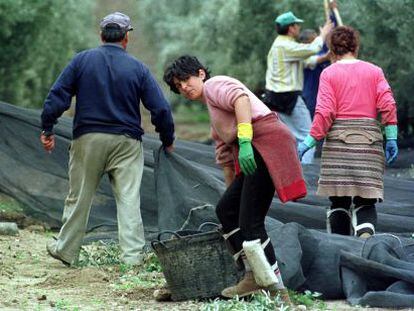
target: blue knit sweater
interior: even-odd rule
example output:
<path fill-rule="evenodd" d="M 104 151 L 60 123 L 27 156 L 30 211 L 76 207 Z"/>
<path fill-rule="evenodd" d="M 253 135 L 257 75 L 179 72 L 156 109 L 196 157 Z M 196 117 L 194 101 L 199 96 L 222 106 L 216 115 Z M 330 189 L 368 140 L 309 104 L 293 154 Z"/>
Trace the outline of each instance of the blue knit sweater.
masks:
<path fill-rule="evenodd" d="M 156 81 L 146 66 L 135 58 L 127 53 L 120 45 L 107 43 L 99 47 L 81 52 L 74 57 L 60 75 L 52 87 L 45 101 L 41 118 L 43 131 L 51 131 L 62 113 L 70 107 L 72 97 L 76 95 L 76 110 L 73 125 L 73 135 L 74 139 L 86 133 L 96 132 L 126 135 L 140 140 L 144 132 L 141 126 L 140 101 L 151 114 L 151 120 L 160 136 L 163 145 L 167 146 L 171 145 L 174 139 L 174 126 L 170 107 Z"/>

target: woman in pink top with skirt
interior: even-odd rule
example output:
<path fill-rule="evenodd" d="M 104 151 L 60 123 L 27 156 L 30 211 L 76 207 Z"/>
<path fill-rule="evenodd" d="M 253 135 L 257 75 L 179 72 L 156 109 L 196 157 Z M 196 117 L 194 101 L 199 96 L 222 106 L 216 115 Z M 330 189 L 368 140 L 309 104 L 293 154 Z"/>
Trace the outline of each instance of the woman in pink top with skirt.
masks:
<path fill-rule="evenodd" d="M 208 69 L 201 64 L 195 56 L 182 56 L 174 61 L 165 71 L 164 80 L 170 87 L 173 92 L 178 93 L 191 100 L 197 100 L 207 105 L 211 123 L 212 135 L 216 142 L 216 161 L 223 167 L 227 189 L 216 206 L 216 213 L 222 225 L 222 233 L 236 262 L 245 269 L 245 276 L 238 284 L 223 290 L 222 295 L 229 298 L 237 296 L 242 297 L 266 289 L 275 294 L 279 294 L 289 303 L 289 298 L 278 268 L 274 249 L 265 229 L 264 221 L 276 190 L 280 201 L 285 202 L 306 196 L 306 188 L 296 150 L 295 139 L 288 129 L 278 118 L 277 113 L 270 111 L 242 82 L 227 76 L 216 76 L 211 78 Z M 252 249 L 264 260 L 258 262 L 249 257 Z"/>
<path fill-rule="evenodd" d="M 315 145 L 316 141 L 326 138 L 322 151 L 321 170 L 317 195 L 328 196 L 332 204 L 327 214 L 328 232 L 346 235 L 354 235 L 364 238 L 374 235 L 377 218 L 375 203 L 383 200 L 383 178 L 385 161 L 389 164 L 395 160 L 398 153 L 397 140 L 397 123 L 396 104 L 391 90 L 381 68 L 370 63 L 356 59 L 359 46 L 359 35 L 353 28 L 342 26 L 334 29 L 327 42 L 335 62 L 321 73 L 315 116 L 310 134 L 298 147 L 299 157 Z M 383 136 L 377 118 L 377 114 L 381 114 L 381 122 L 384 126 L 386 139 L 385 158 L 383 148 Z"/>

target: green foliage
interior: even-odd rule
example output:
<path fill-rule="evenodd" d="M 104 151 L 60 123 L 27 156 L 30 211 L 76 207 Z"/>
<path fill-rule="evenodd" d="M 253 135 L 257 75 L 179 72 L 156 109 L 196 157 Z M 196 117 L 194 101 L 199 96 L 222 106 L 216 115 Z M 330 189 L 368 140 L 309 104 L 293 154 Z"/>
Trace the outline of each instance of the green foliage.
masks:
<path fill-rule="evenodd" d="M 130 270 L 129 272 L 122 275 L 119 279 L 114 285 L 114 288 L 121 291 L 130 290 L 136 288 L 146 289 L 149 288 L 158 288 L 165 285 L 165 281 L 163 277 L 159 273 L 153 272 L 140 271 L 136 272 L 135 270 Z"/>
<path fill-rule="evenodd" d="M 317 28 L 324 23 L 324 14 L 323 1 L 319 0 L 296 1 L 290 0 L 266 1 L 230 0 L 191 1 L 181 0 L 140 0 L 139 5 L 145 36 L 150 39 L 148 48 L 153 49 L 157 62 L 156 71 L 160 79 L 165 64 L 174 58 L 183 54 L 195 54 L 212 70 L 213 75 L 225 74 L 239 79 L 255 92 L 263 89 L 265 81 L 266 59 L 267 53 L 276 35 L 274 20 L 277 15 L 289 10 L 305 20 L 303 28 Z M 399 107 L 400 130 L 408 134 L 412 134 L 414 125 L 414 107 L 410 93 L 414 86 L 414 64 L 411 60 L 412 42 L 414 42 L 414 1 L 408 0 L 346 0 L 337 0 L 343 21 L 361 31 L 361 45 L 360 58 L 374 63 L 382 67 L 393 89 Z M 176 96 L 172 98 L 173 103 L 179 103 Z"/>
<path fill-rule="evenodd" d="M 76 266 L 81 267 L 91 266 L 95 267 L 110 266 L 118 266 L 120 274 L 127 274 L 138 269 L 147 272 L 162 272 L 162 268 L 157 256 L 153 253 L 145 253 L 143 261 L 143 266 L 135 267 L 121 262 L 120 257 L 121 250 L 118 244 L 113 242 L 96 241 L 88 245 L 82 246 Z"/>
<path fill-rule="evenodd" d="M 203 311 L 271 311 L 275 310 L 284 311 L 289 311 L 293 309 L 283 304 L 278 296 L 273 298 L 269 296 L 265 291 L 261 294 L 255 295 L 250 299 L 244 299 L 236 297 L 230 300 L 224 300 L 216 299 L 208 303 L 203 305 L 201 309 Z"/>
<path fill-rule="evenodd" d="M 131 48 L 138 57 L 143 56 L 149 60 L 160 82 L 165 65 L 174 58 L 183 54 L 195 54 L 212 70 L 213 75 L 225 74 L 239 79 L 257 94 L 264 88 L 267 53 L 275 37 L 274 20 L 278 14 L 290 10 L 305 21 L 303 28 L 317 28 L 324 23 L 323 0 L 296 1 L 290 0 L 267 1 L 263 0 L 219 0 L 199 1 L 177 0 L 129 0 L 118 3 L 108 0 L 100 0 L 98 9 L 94 0 L 0 0 L 0 100 L 22 106 L 40 107 L 50 87 L 68 61 L 76 52 L 98 44 L 97 22 L 104 14 L 118 9 L 130 15 L 136 28 L 132 34 Z M 399 108 L 399 129 L 407 135 L 413 135 L 414 119 L 414 107 L 410 93 L 414 86 L 414 64 L 411 60 L 412 43 L 414 39 L 413 25 L 414 21 L 414 0 L 337 0 L 343 21 L 359 30 L 361 34 L 361 44 L 360 58 L 373 62 L 382 67 L 393 89 Z M 177 96 L 172 96 L 173 104 L 185 103 Z"/>
<path fill-rule="evenodd" d="M 150 272 L 162 272 L 162 268 L 158 258 L 154 253 L 149 253 L 146 257 L 144 261 L 144 265 L 145 271 Z"/>
<path fill-rule="evenodd" d="M 162 274 L 162 268 L 157 257 L 154 253 L 146 253 L 144 259 L 144 266 L 136 266 L 126 265 L 122 263 L 119 266 L 120 277 L 118 281 L 114 284 L 115 289 L 122 291 L 129 290 L 136 288 L 157 288 L 165 285 L 165 280 Z"/>
<path fill-rule="evenodd" d="M 322 294 L 316 292 L 312 292 L 308 290 L 307 290 L 303 293 L 297 293 L 293 291 L 290 291 L 289 294 L 292 300 L 292 302 L 298 305 L 304 305 L 308 308 L 312 308 L 312 310 L 325 310 L 327 307 L 325 302 L 319 299 L 320 298 Z"/>
<path fill-rule="evenodd" d="M 15 200 L 10 197 L 7 196 L 0 193 L 0 213 L 5 212 L 7 213 L 12 212 L 16 212 L 18 213 L 23 212 L 24 209 L 23 209 L 22 205 Z"/>
<path fill-rule="evenodd" d="M 106 243 L 102 241 L 98 241 L 93 243 L 89 245 L 83 246 L 80 251 L 79 258 L 76 264 L 77 267 L 93 266 L 97 267 L 101 266 L 110 265 L 121 265 L 120 256 L 120 250 L 119 245 L 112 242 Z M 122 269 L 122 266 L 119 268 Z"/>
<path fill-rule="evenodd" d="M 196 55 L 212 69 L 214 74 L 223 74 L 234 75 L 231 58 L 233 47 L 229 43 L 234 37 L 236 33 L 233 28 L 237 16 L 238 6 L 238 0 L 226 0 L 192 1 L 182 0 L 162 1 L 140 0 L 140 6 L 141 18 L 145 32 L 151 46 L 157 53 L 157 66 L 154 68 L 160 79 L 166 63 L 179 56 L 185 54 L 191 54 Z M 179 102 L 178 96 L 173 96 L 172 101 L 175 105 Z"/>
<path fill-rule="evenodd" d="M 165 285 L 165 280 L 162 275 L 162 269 L 158 259 L 154 253 L 147 253 L 144 257 L 144 264 L 140 266 L 129 265 L 120 261 L 120 249 L 118 244 L 111 242 L 107 243 L 102 241 L 98 241 L 91 244 L 83 246 L 81 249 L 79 258 L 76 264 L 77 267 L 83 267 L 90 266 L 112 270 L 112 266 L 118 266 L 120 276 L 118 281 L 114 285 L 115 289 L 123 291 L 135 288 L 155 288 Z"/>
<path fill-rule="evenodd" d="M 92 12 L 94 0 L 86 0 L 82 1 L 74 0 L 0 0 L 0 55 L 0 100 L 12 103 L 19 106 L 40 107 L 50 87 L 70 58 L 78 51 L 90 46 L 92 42 L 91 35 L 94 31 L 93 24 L 93 16 Z"/>
<path fill-rule="evenodd" d="M 55 304 L 55 310 L 62 311 L 78 311 L 81 309 L 77 306 L 73 306 L 71 302 L 64 299 L 60 299 L 62 300 L 58 300 Z"/>
<path fill-rule="evenodd" d="M 230 300 L 224 300 L 216 299 L 205 304 L 201 309 L 203 311 L 236 311 L 240 310 L 247 311 L 257 311 L 278 310 L 282 311 L 295 310 L 295 307 L 289 307 L 283 304 L 279 297 L 272 298 L 264 292 L 256 295 L 249 299 L 242 299 L 237 297 Z M 327 304 L 317 298 L 322 295 L 318 293 L 313 293 L 309 291 L 305 291 L 303 294 L 290 291 L 290 296 L 294 305 L 304 305 L 307 309 L 314 310 L 327 310 Z"/>

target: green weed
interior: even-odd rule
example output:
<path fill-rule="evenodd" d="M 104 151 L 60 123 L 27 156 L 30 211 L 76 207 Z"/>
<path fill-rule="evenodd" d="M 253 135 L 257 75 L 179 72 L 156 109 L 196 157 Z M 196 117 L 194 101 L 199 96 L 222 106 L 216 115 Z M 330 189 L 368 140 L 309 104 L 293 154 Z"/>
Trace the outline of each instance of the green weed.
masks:
<path fill-rule="evenodd" d="M 308 290 L 307 290 L 303 293 L 299 293 L 292 291 L 288 292 L 292 300 L 292 302 L 298 305 L 304 305 L 308 308 L 316 309 L 317 310 L 326 310 L 327 306 L 325 302 L 319 299 L 322 295 L 321 293 L 316 292 L 312 292 Z"/>
<path fill-rule="evenodd" d="M 32 253 L 31 258 L 33 264 L 38 264 L 40 263 L 40 259 L 39 255 L 35 254 L 33 254 Z"/>
<path fill-rule="evenodd" d="M 58 300 L 55 304 L 55 310 L 62 311 L 78 311 L 81 309 L 77 306 L 71 306 L 71 304 L 69 301 L 62 299 L 63 300 Z"/>
<path fill-rule="evenodd" d="M 164 285 L 165 281 L 163 277 L 157 272 L 144 272 L 146 271 L 135 273 L 132 269 L 130 272 L 121 276 L 118 282 L 114 285 L 115 289 L 120 290 L 129 290 L 135 288 L 157 288 Z"/>
<path fill-rule="evenodd" d="M 15 259 L 19 260 L 23 260 L 27 258 L 27 255 L 24 250 L 18 250 L 13 256 Z"/>
<path fill-rule="evenodd" d="M 23 212 L 23 208 L 16 200 L 12 199 L 12 198 L 0 193 L 0 212 Z"/>
<path fill-rule="evenodd" d="M 144 267 L 145 271 L 150 272 L 162 272 L 162 268 L 158 258 L 154 253 L 148 253 L 145 259 L 144 260 Z"/>
<path fill-rule="evenodd" d="M 216 299 L 202 306 L 201 310 L 204 311 L 268 311 L 272 310 L 287 311 L 295 310 L 295 307 L 290 307 L 283 304 L 279 297 L 271 297 L 265 292 L 260 293 L 262 294 L 254 295 L 249 299 L 242 299 L 237 297 L 230 300 L 224 300 Z M 294 305 L 305 305 L 307 309 L 318 310 L 326 310 L 327 306 L 324 302 L 318 299 L 322 294 L 307 291 L 303 294 L 290 291 L 290 296 Z"/>
<path fill-rule="evenodd" d="M 98 241 L 91 244 L 83 246 L 80 251 L 79 258 L 76 264 L 77 267 L 93 266 L 98 267 L 108 265 L 120 265 L 120 252 L 119 245 L 115 243 L 111 242 L 107 243 L 102 241 Z"/>
<path fill-rule="evenodd" d="M 132 270 L 136 270 L 138 268 L 147 272 L 162 272 L 162 268 L 158 259 L 154 253 L 146 253 L 143 260 L 144 262 L 143 266 L 139 267 L 123 263 L 120 259 L 120 249 L 118 244 L 111 242 L 107 243 L 102 241 L 99 241 L 82 247 L 80 253 L 79 258 L 76 264 L 77 267 L 93 266 L 97 267 L 109 265 L 115 265 L 119 266 L 119 270 L 121 274 L 125 274 Z"/>
<path fill-rule="evenodd" d="M 230 300 L 224 300 L 216 299 L 202 306 L 201 310 L 204 311 L 272 311 L 270 310 L 289 311 L 293 309 L 283 304 L 278 296 L 273 298 L 269 296 L 266 292 L 257 295 L 253 295 L 251 299 L 246 299 L 237 297 Z"/>
<path fill-rule="evenodd" d="M 51 238 L 53 238 L 56 234 L 57 236 L 57 233 L 49 229 L 45 229 L 45 231 L 43 233 L 46 237 Z"/>

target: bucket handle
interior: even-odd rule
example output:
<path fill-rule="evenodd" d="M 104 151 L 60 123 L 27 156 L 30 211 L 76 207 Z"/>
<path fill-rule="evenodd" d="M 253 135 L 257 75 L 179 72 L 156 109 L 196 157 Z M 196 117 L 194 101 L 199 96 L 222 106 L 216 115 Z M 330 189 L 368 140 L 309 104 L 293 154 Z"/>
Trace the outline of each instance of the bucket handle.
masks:
<path fill-rule="evenodd" d="M 176 237 L 177 238 L 182 238 L 182 236 L 180 236 L 177 232 L 168 230 L 167 230 L 160 232 L 157 237 L 157 240 L 160 241 L 161 241 L 161 236 L 165 234 L 170 234 Z"/>
<path fill-rule="evenodd" d="M 202 223 L 198 228 L 198 231 L 202 231 L 202 227 L 203 228 L 206 226 L 211 225 L 209 226 L 214 226 L 215 228 L 216 229 L 220 227 L 220 225 L 216 223 L 212 222 L 206 222 Z"/>
<path fill-rule="evenodd" d="M 154 250 L 154 243 L 158 242 L 160 244 L 164 246 L 162 247 L 166 247 L 164 243 L 161 240 L 161 236 L 165 234 L 170 234 L 174 236 L 179 239 L 183 238 L 177 233 L 174 231 L 167 230 L 160 232 L 157 237 L 157 240 L 155 240 L 151 241 L 151 245 Z"/>
<path fill-rule="evenodd" d="M 157 237 L 157 240 L 151 241 L 151 245 L 154 250 L 154 243 L 158 242 L 160 244 L 164 247 L 166 247 L 162 240 L 161 242 L 161 236 L 165 234 L 170 234 L 174 236 L 179 239 L 183 238 L 177 232 L 168 230 L 167 230 L 160 232 Z M 202 231 L 202 229 L 206 226 L 214 226 L 217 230 L 220 226 L 220 225 L 216 223 L 212 222 L 204 222 L 199 226 L 198 231 Z"/>

